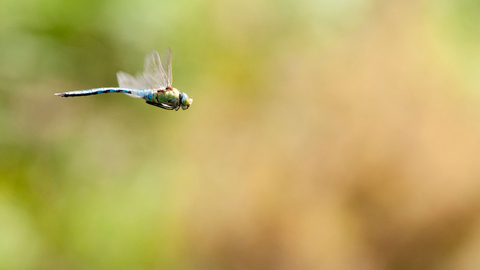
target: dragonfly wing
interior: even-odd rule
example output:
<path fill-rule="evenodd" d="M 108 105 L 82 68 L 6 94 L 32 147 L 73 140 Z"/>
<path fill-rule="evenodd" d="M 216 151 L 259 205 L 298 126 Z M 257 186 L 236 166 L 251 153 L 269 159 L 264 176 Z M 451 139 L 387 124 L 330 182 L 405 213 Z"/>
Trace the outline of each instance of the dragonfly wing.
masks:
<path fill-rule="evenodd" d="M 167 75 L 162 67 L 161 61 L 159 56 L 156 51 L 152 51 L 146 56 L 143 76 L 147 83 L 154 86 L 153 88 L 160 88 L 165 89 L 168 85 Z"/>
<path fill-rule="evenodd" d="M 143 73 L 137 73 L 135 79 L 138 85 L 143 89 L 153 89 L 155 88 L 155 84 L 152 81 L 145 77 Z"/>
<path fill-rule="evenodd" d="M 146 84 L 146 82 L 142 74 L 138 74 L 136 78 L 129 74 L 121 71 L 120 71 L 118 72 L 117 73 L 117 78 L 119 85 L 120 88 L 127 88 L 131 89 L 142 90 L 151 89 L 152 87 Z M 141 96 L 138 96 L 134 94 L 126 94 L 130 96 L 139 98 Z"/>
<path fill-rule="evenodd" d="M 140 90 L 138 83 L 134 77 L 127 73 L 120 71 L 118 72 L 117 73 L 117 78 L 119 86 L 119 87 L 124 88 L 136 89 Z"/>
<path fill-rule="evenodd" d="M 167 86 L 172 86 L 173 81 L 172 72 L 172 66 L 171 49 L 169 48 L 167 48 L 165 52 L 162 54 L 161 61 L 163 69 L 165 72 L 167 80 Z"/>

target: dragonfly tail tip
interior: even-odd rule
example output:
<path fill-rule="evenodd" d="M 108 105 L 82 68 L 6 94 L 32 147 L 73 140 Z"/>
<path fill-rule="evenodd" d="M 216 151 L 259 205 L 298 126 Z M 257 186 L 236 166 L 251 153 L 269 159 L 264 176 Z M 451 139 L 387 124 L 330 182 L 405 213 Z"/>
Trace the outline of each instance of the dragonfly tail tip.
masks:
<path fill-rule="evenodd" d="M 64 96 L 64 93 L 56 93 L 53 95 L 58 96 Z"/>

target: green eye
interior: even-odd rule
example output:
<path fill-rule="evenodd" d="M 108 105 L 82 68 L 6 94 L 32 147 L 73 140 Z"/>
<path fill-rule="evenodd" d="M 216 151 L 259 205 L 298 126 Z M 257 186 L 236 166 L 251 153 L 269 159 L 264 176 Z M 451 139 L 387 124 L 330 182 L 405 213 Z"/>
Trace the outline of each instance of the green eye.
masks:
<path fill-rule="evenodd" d="M 182 93 L 182 109 L 184 110 L 188 109 L 191 104 L 193 103 L 193 99 L 188 97 L 188 95 L 184 93 Z"/>

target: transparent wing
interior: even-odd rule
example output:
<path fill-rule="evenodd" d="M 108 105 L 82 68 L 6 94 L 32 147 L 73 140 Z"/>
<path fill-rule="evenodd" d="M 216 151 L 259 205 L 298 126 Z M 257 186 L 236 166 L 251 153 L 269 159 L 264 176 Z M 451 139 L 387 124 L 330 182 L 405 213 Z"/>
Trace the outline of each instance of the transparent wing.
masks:
<path fill-rule="evenodd" d="M 162 54 L 161 61 L 163 69 L 164 70 L 167 77 L 167 86 L 172 86 L 173 81 L 172 72 L 172 66 L 171 49 L 169 48 L 167 48 L 165 52 Z"/>
<path fill-rule="evenodd" d="M 117 78 L 119 85 L 119 87 L 124 88 L 136 89 L 138 90 L 151 89 L 153 85 L 149 85 L 143 76 L 143 74 L 137 74 L 136 78 L 131 75 L 121 71 L 120 71 L 118 72 L 117 73 Z"/>
<path fill-rule="evenodd" d="M 148 84 L 143 75 L 144 74 L 137 74 L 136 78 L 132 76 L 131 75 L 121 71 L 120 71 L 118 72 L 117 73 L 117 78 L 119 85 L 120 88 L 126 88 L 139 90 L 154 89 L 151 87 L 153 86 Z M 126 94 L 132 97 L 137 97 L 135 98 L 141 97 L 134 94 Z"/>
<path fill-rule="evenodd" d="M 167 75 L 162 67 L 161 61 L 159 56 L 156 51 L 152 51 L 148 53 L 145 59 L 145 64 L 143 76 L 144 80 L 146 80 L 148 84 L 153 86 L 153 88 L 161 88 L 165 89 L 168 85 Z"/>

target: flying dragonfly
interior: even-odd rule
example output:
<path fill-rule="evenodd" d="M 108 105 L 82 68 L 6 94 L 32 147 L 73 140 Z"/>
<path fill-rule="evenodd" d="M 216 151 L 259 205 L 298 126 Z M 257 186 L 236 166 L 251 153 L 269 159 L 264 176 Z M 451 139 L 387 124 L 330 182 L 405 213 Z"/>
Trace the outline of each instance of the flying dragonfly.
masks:
<path fill-rule="evenodd" d="M 155 50 L 148 53 L 145 59 L 144 72 L 138 74 L 134 77 L 120 70 L 117 74 L 117 79 L 120 87 L 110 87 L 98 88 L 87 90 L 73 91 L 61 93 L 55 93 L 56 96 L 67 97 L 71 97 L 86 96 L 107 93 L 124 93 L 132 97 L 145 99 L 146 103 L 167 110 L 179 110 L 180 106 L 184 110 L 188 109 L 193 102 L 193 99 L 189 97 L 186 93 L 182 93 L 172 86 L 171 50 L 168 47 L 161 58 Z"/>

